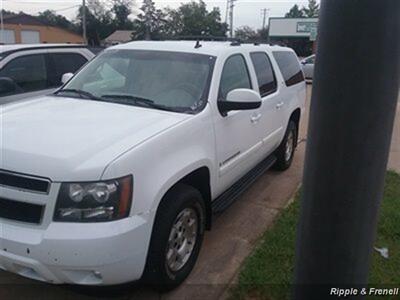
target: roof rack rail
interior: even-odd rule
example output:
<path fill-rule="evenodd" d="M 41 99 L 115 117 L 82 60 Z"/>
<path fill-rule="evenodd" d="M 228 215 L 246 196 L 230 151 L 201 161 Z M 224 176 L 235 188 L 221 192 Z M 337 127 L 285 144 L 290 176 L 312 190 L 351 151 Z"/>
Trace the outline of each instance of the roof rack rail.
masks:
<path fill-rule="evenodd" d="M 202 35 L 201 35 L 190 35 L 186 36 L 177 36 L 171 39 L 176 40 L 178 40 L 197 41 L 237 41 L 239 40 L 235 38 L 231 38 L 223 36 Z"/>

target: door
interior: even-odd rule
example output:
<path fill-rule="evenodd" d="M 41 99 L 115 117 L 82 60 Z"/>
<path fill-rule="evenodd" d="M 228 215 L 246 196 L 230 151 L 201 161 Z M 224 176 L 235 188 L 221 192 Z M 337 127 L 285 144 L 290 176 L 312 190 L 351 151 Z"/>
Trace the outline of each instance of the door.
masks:
<path fill-rule="evenodd" d="M 260 109 L 252 110 L 230 111 L 225 115 L 218 113 L 215 119 L 215 125 L 217 158 L 219 167 L 219 182 L 218 186 L 220 189 L 217 193 L 223 191 L 242 176 L 255 165 L 256 159 L 256 153 L 260 150 L 262 143 L 257 133 L 259 123 Z M 252 83 L 249 75 L 247 63 L 245 57 L 240 54 L 234 54 L 226 59 L 221 75 L 218 96 L 218 101 L 225 101 L 228 93 L 234 89 L 243 88 L 252 89 Z"/>
<path fill-rule="evenodd" d="M 0 77 L 6 78 L 12 81 L 14 85 L 13 90 L 5 90 L 0 91 L 0 104 L 30 97 L 45 93 L 49 89 L 47 71 L 47 61 L 45 53 L 40 54 L 30 54 L 18 56 L 12 59 L 4 65 L 4 66 L 0 71 Z"/>
<path fill-rule="evenodd" d="M 284 104 L 284 100 L 278 91 L 278 86 L 276 77 L 270 58 L 266 52 L 252 52 L 250 55 L 257 79 L 259 92 L 263 102 L 261 108 L 262 119 L 260 119 L 259 134 L 263 142 L 263 151 L 265 156 L 274 151 L 279 144 L 282 135 L 283 127 L 283 116 L 281 112 Z"/>
<path fill-rule="evenodd" d="M 36 44 L 40 43 L 40 35 L 39 31 L 33 30 L 21 30 L 21 43 L 24 44 Z"/>

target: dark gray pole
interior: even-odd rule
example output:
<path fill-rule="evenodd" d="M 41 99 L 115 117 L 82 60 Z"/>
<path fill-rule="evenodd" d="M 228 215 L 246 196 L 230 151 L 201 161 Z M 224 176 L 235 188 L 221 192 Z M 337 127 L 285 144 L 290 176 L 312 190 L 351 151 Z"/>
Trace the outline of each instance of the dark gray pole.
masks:
<path fill-rule="evenodd" d="M 374 241 L 379 207 L 383 192 L 383 187 L 399 89 L 400 65 L 400 0 L 322 0 L 319 25 L 317 57 L 311 106 L 303 186 L 303 193 L 297 243 L 296 256 L 294 300 L 329 299 L 330 288 L 345 286 L 359 287 L 367 283 L 370 256 Z"/>
<path fill-rule="evenodd" d="M 82 4 L 83 10 L 82 19 L 83 35 L 83 39 L 85 44 L 87 45 L 87 35 L 86 18 L 86 0 L 83 0 Z"/>

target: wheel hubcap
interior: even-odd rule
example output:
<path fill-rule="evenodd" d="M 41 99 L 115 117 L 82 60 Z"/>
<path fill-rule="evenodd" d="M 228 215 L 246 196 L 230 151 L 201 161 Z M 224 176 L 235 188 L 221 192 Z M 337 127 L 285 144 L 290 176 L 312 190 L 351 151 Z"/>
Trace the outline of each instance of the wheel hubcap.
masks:
<path fill-rule="evenodd" d="M 175 272 L 181 269 L 186 263 L 189 259 L 193 251 L 196 242 L 197 236 L 198 218 L 196 213 L 194 209 L 190 208 L 186 208 L 179 213 L 175 220 L 170 233 L 169 237 L 167 250 L 166 255 L 167 266 L 173 271 Z"/>
<path fill-rule="evenodd" d="M 287 138 L 285 150 L 285 160 L 288 161 L 291 159 L 293 153 L 294 145 L 294 136 L 293 131 L 290 131 Z"/>

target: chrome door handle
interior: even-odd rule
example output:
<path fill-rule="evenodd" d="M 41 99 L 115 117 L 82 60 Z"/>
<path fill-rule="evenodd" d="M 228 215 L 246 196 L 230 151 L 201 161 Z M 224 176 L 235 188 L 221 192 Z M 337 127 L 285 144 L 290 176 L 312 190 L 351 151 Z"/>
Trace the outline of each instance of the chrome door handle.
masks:
<path fill-rule="evenodd" d="M 251 118 L 250 118 L 252 123 L 256 123 L 260 119 L 262 115 L 259 113 L 259 114 L 251 116 Z"/>
<path fill-rule="evenodd" d="M 276 104 L 276 109 L 281 109 L 281 108 L 284 104 L 284 102 L 280 102 Z"/>

